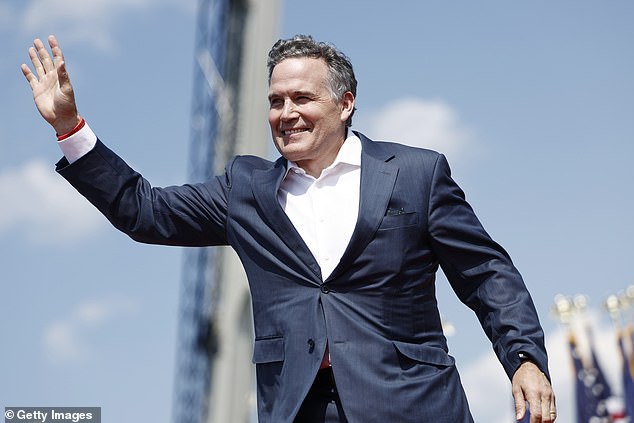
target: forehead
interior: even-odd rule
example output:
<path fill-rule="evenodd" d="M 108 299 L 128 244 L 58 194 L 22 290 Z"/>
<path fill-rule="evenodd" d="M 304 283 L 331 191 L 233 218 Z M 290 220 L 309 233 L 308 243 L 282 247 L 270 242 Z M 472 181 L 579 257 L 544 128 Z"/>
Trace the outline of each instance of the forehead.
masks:
<path fill-rule="evenodd" d="M 328 72 L 327 64 L 323 59 L 311 58 L 301 57 L 303 58 L 286 58 L 275 66 L 271 74 L 270 91 L 274 91 L 290 89 L 316 89 L 320 87 L 326 87 Z"/>

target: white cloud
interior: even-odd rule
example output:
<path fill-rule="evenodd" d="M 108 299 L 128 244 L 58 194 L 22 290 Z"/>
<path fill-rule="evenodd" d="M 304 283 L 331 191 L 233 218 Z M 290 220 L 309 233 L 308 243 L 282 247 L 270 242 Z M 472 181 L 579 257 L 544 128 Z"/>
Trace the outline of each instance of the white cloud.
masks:
<path fill-rule="evenodd" d="M 507 422 L 514 421 L 511 388 L 510 382 L 497 359 L 492 353 L 488 353 L 470 363 L 461 372 L 463 382 L 475 421 L 500 422 Z M 561 328 L 547 335 L 546 339 L 551 377 L 556 396 L 558 412 L 558 421 L 569 422 L 575 421 L 575 410 L 574 377 L 568 345 L 568 333 Z M 589 313 L 587 317 L 595 335 L 594 344 L 599 362 L 615 394 L 620 394 L 622 390 L 619 377 L 621 361 L 615 340 L 615 332 L 611 325 L 602 322 L 596 314 Z"/>
<path fill-rule="evenodd" d="M 93 350 L 83 338 L 91 331 L 95 331 L 119 317 L 133 314 L 136 310 L 136 304 L 129 299 L 120 297 L 113 297 L 94 300 L 87 300 L 78 304 L 64 317 L 49 324 L 46 328 L 43 335 L 43 343 L 46 355 L 52 361 L 59 364 L 70 362 L 74 363 L 89 359 Z"/>
<path fill-rule="evenodd" d="M 87 44 L 103 51 L 108 51 L 116 48 L 114 37 L 117 22 L 127 15 L 146 13 L 151 9 L 169 7 L 188 14 L 193 12 L 195 3 L 193 0 L 126 0 L 32 0 L 25 8 L 22 19 L 22 29 L 30 33 L 40 33 L 44 31 L 55 32 L 57 36 L 64 39 L 64 45 L 75 43 Z"/>
<path fill-rule="evenodd" d="M 0 172 L 0 196 L 2 203 L 0 210 L 0 233 L 15 229 L 24 232 L 29 241 L 38 244 L 52 244 L 62 241 L 74 241 L 94 235 L 99 229 L 106 226 L 106 220 L 82 197 L 65 181 L 53 171 L 52 165 L 42 160 L 36 159 L 16 169 L 10 169 Z"/>
<path fill-rule="evenodd" d="M 81 344 L 77 338 L 73 327 L 67 323 L 62 321 L 52 323 L 46 328 L 43 341 L 48 355 L 52 361 L 58 362 L 67 361 L 76 361 L 81 360 L 85 357 L 87 353 L 85 349 Z"/>
<path fill-rule="evenodd" d="M 457 112 L 444 101 L 415 98 L 401 98 L 393 101 L 385 105 L 382 109 L 368 117 L 361 117 L 363 131 L 368 130 L 367 135 L 376 140 L 390 140 L 413 146 L 431 149 L 444 153 L 452 159 L 456 156 L 461 155 L 473 142 L 473 136 L 472 131 L 465 127 L 459 120 Z"/>
<path fill-rule="evenodd" d="M 77 305 L 71 316 L 73 320 L 87 326 L 96 326 L 104 323 L 121 313 L 128 314 L 134 311 L 135 307 L 132 301 L 122 298 L 108 298 L 104 299 L 85 301 Z"/>
<path fill-rule="evenodd" d="M 495 355 L 491 352 L 476 359 L 460 372 L 473 416 L 475 421 L 498 422 L 509 422 L 514 421 L 512 405 L 512 398 L 509 380 Z"/>

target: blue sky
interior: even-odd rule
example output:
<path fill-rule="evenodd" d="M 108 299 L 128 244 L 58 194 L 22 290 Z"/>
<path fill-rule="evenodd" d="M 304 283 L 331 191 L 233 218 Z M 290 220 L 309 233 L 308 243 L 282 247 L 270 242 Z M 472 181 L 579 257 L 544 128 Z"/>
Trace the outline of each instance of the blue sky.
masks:
<path fill-rule="evenodd" d="M 359 83 L 354 127 L 370 136 L 426 146 L 447 153 L 455 177 L 491 235 L 510 252 L 532 293 L 547 334 L 553 379 L 560 407 L 560 422 L 571 422 L 571 378 L 562 329 L 549 313 L 555 294 L 586 294 L 590 299 L 592 324 L 596 327 L 600 353 L 610 377 L 616 378 L 618 367 L 610 323 L 600 306 L 605 297 L 632 285 L 634 146 L 634 3 L 625 0 L 537 2 L 481 1 L 458 3 L 423 1 L 381 2 L 285 1 L 281 13 L 280 37 L 304 32 L 334 43 L 353 60 Z M 54 173 L 53 165 L 60 155 L 51 130 L 39 117 L 19 67 L 33 38 L 56 33 L 65 53 L 80 110 L 98 135 L 157 186 L 186 182 L 192 80 L 195 4 L 194 0 L 31 0 L 0 3 L 0 35 L 5 39 L 0 71 L 4 91 L 0 101 L 0 249 L 0 299 L 0 334 L 3 344 L 0 366 L 0 406 L 100 406 L 108 422 L 168 421 L 170 417 L 182 249 L 136 244 L 114 230 Z M 441 312 L 457 329 L 449 345 L 459 364 L 476 421 L 510 421 L 510 389 L 473 314 L 456 300 L 442 277 L 438 283 Z"/>

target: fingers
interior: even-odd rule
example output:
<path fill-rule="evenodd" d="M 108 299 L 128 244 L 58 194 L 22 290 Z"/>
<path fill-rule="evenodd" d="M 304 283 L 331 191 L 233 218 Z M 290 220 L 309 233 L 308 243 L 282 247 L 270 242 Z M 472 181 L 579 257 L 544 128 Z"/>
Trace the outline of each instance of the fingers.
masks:
<path fill-rule="evenodd" d="M 554 422 L 557 416 L 555 401 L 553 396 L 547 395 L 545 397 L 528 399 L 529 406 L 528 411 L 530 414 L 530 423 L 550 423 Z M 518 413 L 518 421 L 524 416 L 520 417 Z"/>
<path fill-rule="evenodd" d="M 525 395 L 528 402 L 528 411 L 530 414 L 530 423 L 551 423 L 555 421 L 557 414 L 554 396 L 549 386 L 539 393 L 529 394 Z M 516 410 L 518 409 L 517 402 L 517 397 L 516 400 Z M 524 417 L 520 417 L 518 412 L 518 420 Z M 522 405 L 525 403 L 522 400 Z"/>
<path fill-rule="evenodd" d="M 533 410 L 540 410 L 534 414 L 538 414 L 537 415 L 536 423 L 541 423 L 546 421 L 549 417 L 549 407 L 550 409 L 549 401 L 545 401 L 542 397 L 538 398 L 533 407 L 530 408 Z"/>
<path fill-rule="evenodd" d="M 25 64 L 21 64 L 21 70 L 23 74 L 31 86 L 36 82 L 37 82 L 37 78 L 36 77 L 32 72 L 30 68 Z"/>
<path fill-rule="evenodd" d="M 72 92 L 72 88 L 68 74 L 66 70 L 65 62 L 61 62 L 58 66 L 57 73 L 58 71 L 58 78 L 61 90 L 66 94 Z"/>
<path fill-rule="evenodd" d="M 557 416 L 556 406 L 554 396 L 550 395 L 542 398 L 542 422 L 549 423 L 554 422 Z"/>
<path fill-rule="evenodd" d="M 35 39 L 33 43 L 33 47 L 30 47 L 28 51 L 31 62 L 39 78 L 43 77 L 47 73 L 52 72 L 55 68 L 56 63 L 61 63 L 64 61 L 63 54 L 55 37 L 52 35 L 47 38 L 53 54 L 53 59 L 52 59 L 43 42 L 38 38 Z"/>
<path fill-rule="evenodd" d="M 58 66 L 64 62 L 64 57 L 61 49 L 55 37 L 56 36 L 50 35 L 48 38 L 49 45 L 51 49 L 53 56 L 53 60 L 54 64 L 57 64 Z"/>
<path fill-rule="evenodd" d="M 30 47 L 28 51 L 31 62 L 39 80 L 45 76 L 46 72 L 41 61 L 39 56 L 38 56 L 36 48 L 32 47 Z"/>
<path fill-rule="evenodd" d="M 513 394 L 514 398 L 516 415 L 516 420 L 521 420 L 524 418 L 526 411 L 526 401 L 522 392 L 523 391 L 515 391 Z"/>
<path fill-rule="evenodd" d="M 40 39 L 35 39 L 34 44 L 35 48 L 40 61 L 43 68 L 46 73 L 51 72 L 55 69 L 53 62 L 46 48 L 43 43 Z"/>
<path fill-rule="evenodd" d="M 49 73 L 56 71 L 60 80 L 60 84 L 68 90 L 70 87 L 70 83 L 64 61 L 64 56 L 55 36 L 51 35 L 47 39 L 53 55 L 52 59 L 43 42 L 38 38 L 34 40 L 33 47 L 29 48 L 28 53 L 32 64 L 36 74 L 32 72 L 26 64 L 21 65 L 21 69 L 26 79 L 32 87 Z"/>
<path fill-rule="evenodd" d="M 47 38 L 49 44 L 52 50 L 53 49 L 56 47 L 59 47 L 59 45 L 57 41 L 55 36 L 51 34 Z"/>
<path fill-rule="evenodd" d="M 541 404 L 541 422 L 548 423 L 554 422 L 556 418 L 557 414 L 555 401 L 555 397 L 551 386 L 545 375 L 542 375 L 543 385 L 542 384 L 541 394 L 539 399 Z"/>
<path fill-rule="evenodd" d="M 48 38 L 49 45 L 50 45 L 53 56 L 53 61 L 57 69 L 59 83 L 61 89 L 64 93 L 68 94 L 72 93 L 72 88 L 66 67 L 64 58 L 63 53 L 54 35 L 50 35 Z"/>

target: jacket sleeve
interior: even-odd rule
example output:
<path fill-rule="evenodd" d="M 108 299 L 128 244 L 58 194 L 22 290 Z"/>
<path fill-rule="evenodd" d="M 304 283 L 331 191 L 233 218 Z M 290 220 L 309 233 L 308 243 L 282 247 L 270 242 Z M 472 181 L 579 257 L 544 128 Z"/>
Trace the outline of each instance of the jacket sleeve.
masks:
<path fill-rule="evenodd" d="M 548 377 L 549 374 L 543 333 L 534 304 L 520 274 L 513 264 L 507 252 L 489 236 L 466 200 L 463 192 L 451 177 L 448 163 L 443 155 L 439 155 L 433 173 L 430 191 L 429 225 L 432 247 L 446 276 L 460 300 L 475 312 L 509 378 L 511 378 L 521 363 L 520 353 L 527 354 Z"/>
<path fill-rule="evenodd" d="M 71 164 L 64 158 L 57 163 L 56 170 L 109 220 L 113 225 L 136 241 L 147 243 L 180 246 L 196 246 L 223 245 L 227 244 L 225 229 L 227 210 L 227 199 L 230 183 L 228 174 L 214 178 L 205 183 L 159 188 L 154 187 L 101 142 L 97 141 L 96 145 L 90 152 Z"/>

